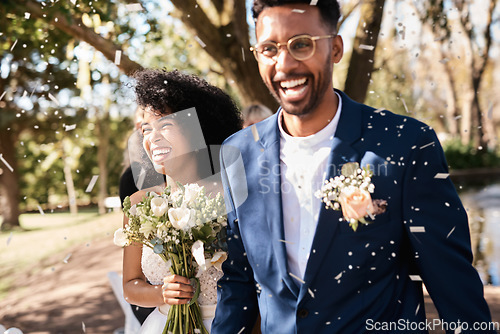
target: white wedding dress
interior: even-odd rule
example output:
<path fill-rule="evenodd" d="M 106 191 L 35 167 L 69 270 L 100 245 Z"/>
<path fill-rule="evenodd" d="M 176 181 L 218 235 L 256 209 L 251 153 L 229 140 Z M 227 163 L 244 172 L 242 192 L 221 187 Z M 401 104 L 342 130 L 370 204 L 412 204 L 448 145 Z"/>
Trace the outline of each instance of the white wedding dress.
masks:
<path fill-rule="evenodd" d="M 205 327 L 210 333 L 212 321 L 215 315 L 215 310 L 217 299 L 217 281 L 224 275 L 216 267 L 212 266 L 198 276 L 200 283 L 200 293 L 198 299 L 198 303 L 200 307 Z M 142 257 L 142 271 L 150 283 L 154 285 L 163 285 L 163 278 L 171 274 L 169 269 L 171 263 L 166 263 L 147 246 L 143 246 Z M 170 306 L 166 304 L 155 309 L 148 317 L 141 327 L 140 334 L 161 334 L 165 326 Z"/>

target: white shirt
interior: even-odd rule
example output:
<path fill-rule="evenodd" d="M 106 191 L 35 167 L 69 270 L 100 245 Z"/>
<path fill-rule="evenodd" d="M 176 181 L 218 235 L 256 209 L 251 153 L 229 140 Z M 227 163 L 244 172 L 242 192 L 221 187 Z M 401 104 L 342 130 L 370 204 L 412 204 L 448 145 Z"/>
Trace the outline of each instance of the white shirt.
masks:
<path fill-rule="evenodd" d="M 280 145 L 281 187 L 284 230 L 288 264 L 289 269 L 292 275 L 298 277 L 297 284 L 303 279 L 309 257 L 315 233 L 321 205 L 321 200 L 315 197 L 314 193 L 320 189 L 326 178 L 328 159 L 330 155 L 333 138 L 339 121 L 341 110 L 341 97 L 337 94 L 339 102 L 337 111 L 332 121 L 317 133 L 306 137 L 292 137 L 283 130 L 282 121 L 282 109 L 279 116 Z"/>

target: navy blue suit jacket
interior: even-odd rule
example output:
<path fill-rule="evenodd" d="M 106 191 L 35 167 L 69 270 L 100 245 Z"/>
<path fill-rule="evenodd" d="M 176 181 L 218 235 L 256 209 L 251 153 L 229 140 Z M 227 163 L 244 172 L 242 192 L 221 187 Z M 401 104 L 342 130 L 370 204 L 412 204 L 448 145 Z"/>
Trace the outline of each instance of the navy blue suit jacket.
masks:
<path fill-rule="evenodd" d="M 340 333 L 389 332 L 426 333 L 422 280 L 430 294 L 443 321 L 447 322 L 452 333 L 459 321 L 472 329 L 474 322 L 490 322 L 491 316 L 483 295 L 482 282 L 473 266 L 468 223 L 466 214 L 450 178 L 441 178 L 448 170 L 441 146 L 433 130 L 428 126 L 411 118 L 372 108 L 352 101 L 344 93 L 337 91 L 342 97 L 342 112 L 333 142 L 329 163 L 329 178 L 340 174 L 341 166 L 347 162 L 358 162 L 362 166 L 371 165 L 373 169 L 374 199 L 385 199 L 388 203 L 386 212 L 377 216 L 372 224 L 360 226 L 355 233 L 341 217 L 341 212 L 322 207 L 302 285 L 289 275 L 282 216 L 279 149 L 280 143 L 277 114 L 228 138 L 221 149 L 221 165 L 228 216 L 229 257 L 223 266 L 224 276 L 219 282 L 217 311 L 212 328 L 212 334 L 249 332 L 260 309 L 262 333 Z"/>

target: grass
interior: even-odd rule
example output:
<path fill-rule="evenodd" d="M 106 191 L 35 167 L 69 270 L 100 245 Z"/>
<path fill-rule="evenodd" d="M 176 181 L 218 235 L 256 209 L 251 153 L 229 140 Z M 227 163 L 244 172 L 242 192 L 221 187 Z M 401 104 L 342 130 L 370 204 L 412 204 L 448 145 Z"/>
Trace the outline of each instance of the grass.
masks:
<path fill-rule="evenodd" d="M 112 212 L 99 216 L 96 209 L 88 211 L 82 211 L 75 215 L 68 213 L 47 213 L 43 214 L 37 213 L 21 214 L 20 219 L 21 229 L 14 231 L 0 233 L 0 300 L 12 285 L 17 273 L 26 271 L 35 272 L 41 268 L 39 264 L 43 264 L 49 257 L 77 244 L 87 243 L 113 234 L 116 229 L 122 225 L 122 212 Z M 63 261 L 66 254 L 59 260 Z"/>

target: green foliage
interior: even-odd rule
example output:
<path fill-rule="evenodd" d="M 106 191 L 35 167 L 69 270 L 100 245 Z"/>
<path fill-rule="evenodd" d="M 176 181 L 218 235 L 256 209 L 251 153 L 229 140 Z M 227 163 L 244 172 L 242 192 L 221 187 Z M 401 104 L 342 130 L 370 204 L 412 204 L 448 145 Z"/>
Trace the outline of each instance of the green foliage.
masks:
<path fill-rule="evenodd" d="M 443 143 L 443 147 L 448 164 L 451 169 L 487 168 L 498 168 L 500 165 L 500 152 L 497 150 L 484 149 L 480 150 L 470 144 L 464 146 L 459 139 L 454 139 Z"/>

